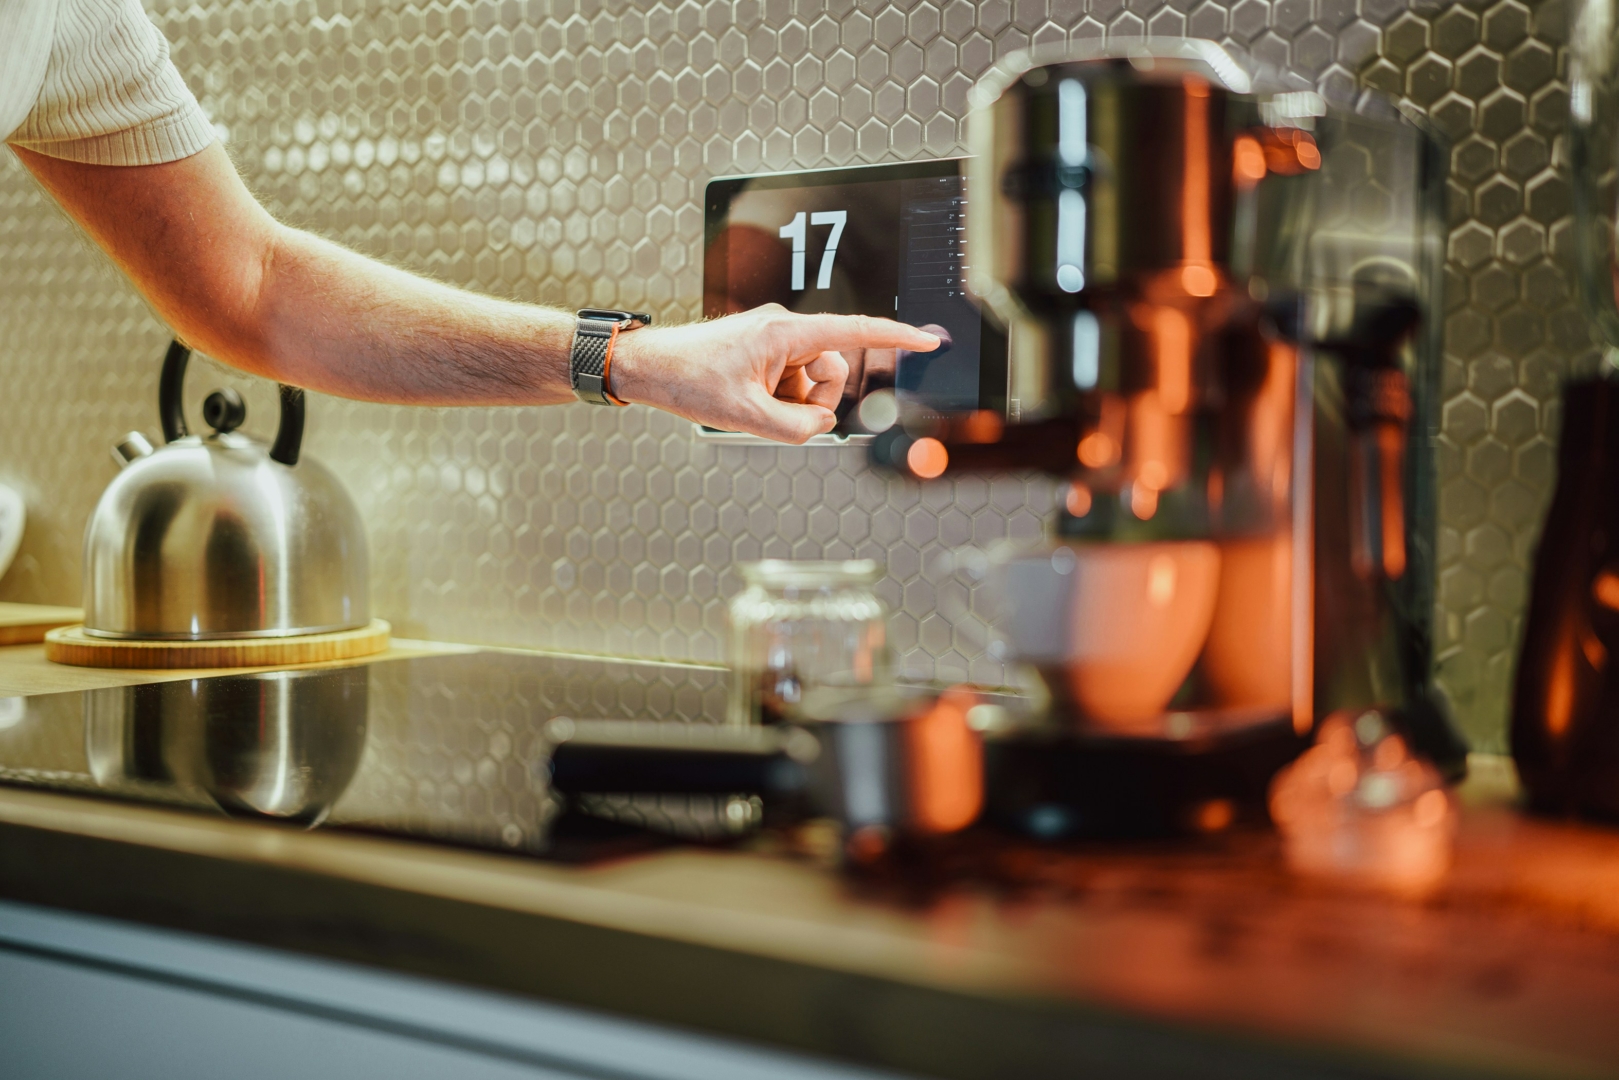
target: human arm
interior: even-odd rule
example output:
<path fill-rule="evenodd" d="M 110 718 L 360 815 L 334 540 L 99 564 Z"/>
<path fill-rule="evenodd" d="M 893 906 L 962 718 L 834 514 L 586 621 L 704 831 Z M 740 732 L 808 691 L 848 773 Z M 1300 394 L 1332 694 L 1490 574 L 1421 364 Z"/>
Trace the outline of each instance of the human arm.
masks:
<path fill-rule="evenodd" d="M 132 280 L 157 311 L 191 346 L 245 371 L 332 394 L 375 401 L 430 405 L 547 404 L 573 400 L 567 369 L 574 319 L 568 312 L 480 296 L 407 273 L 276 221 L 242 184 L 222 147 L 216 144 L 196 155 L 160 165 L 102 166 L 68 161 L 14 148 L 43 186 Z M 710 425 L 797 443 L 831 428 L 848 369 L 838 351 L 861 348 L 905 348 L 926 351 L 937 343 L 932 336 L 891 321 L 858 317 L 794 315 L 779 309 L 761 309 L 705 323 L 644 329 L 620 336 L 612 365 L 613 392 L 623 400 L 652 405 Z"/>

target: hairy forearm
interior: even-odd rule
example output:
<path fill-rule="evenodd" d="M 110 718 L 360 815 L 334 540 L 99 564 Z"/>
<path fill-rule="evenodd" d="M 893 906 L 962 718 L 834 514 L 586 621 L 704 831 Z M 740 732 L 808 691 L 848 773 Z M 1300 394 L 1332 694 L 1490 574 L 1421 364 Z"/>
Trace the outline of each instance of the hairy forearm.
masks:
<path fill-rule="evenodd" d="M 572 400 L 566 365 L 574 319 L 561 311 L 480 296 L 409 274 L 295 229 L 278 226 L 269 245 L 262 277 L 236 342 L 223 342 L 241 363 L 288 382 L 342 396 L 406 404 L 545 404 Z"/>
<path fill-rule="evenodd" d="M 566 364 L 575 321 L 565 312 L 482 297 L 416 276 L 275 222 L 245 187 L 218 144 L 186 159 L 153 166 L 102 166 L 62 161 L 17 147 L 22 162 L 129 277 L 183 340 L 201 351 L 254 374 L 337 395 L 390 403 L 444 405 L 560 403 L 573 399 Z M 616 342 L 612 364 L 613 391 L 622 401 L 651 405 L 704 424 L 796 443 L 831 429 L 848 370 L 841 350 L 933 350 L 937 337 L 890 321 L 859 316 L 795 315 L 771 305 L 709 323 L 635 330 Z"/>
<path fill-rule="evenodd" d="M 566 360 L 573 320 L 558 311 L 483 297 L 412 275 L 275 221 L 249 193 L 217 144 L 191 158 L 158 166 L 90 166 L 54 159 L 18 148 L 18 156 L 131 279 L 168 323 L 194 348 L 254 374 L 343 396 L 409 404 L 542 404 L 569 400 Z"/>

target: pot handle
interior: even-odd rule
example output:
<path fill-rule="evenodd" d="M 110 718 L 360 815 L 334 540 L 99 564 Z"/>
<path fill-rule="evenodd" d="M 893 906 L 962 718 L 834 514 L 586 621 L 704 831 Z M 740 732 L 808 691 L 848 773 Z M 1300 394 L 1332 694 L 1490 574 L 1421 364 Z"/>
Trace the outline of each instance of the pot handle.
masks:
<path fill-rule="evenodd" d="M 159 395 L 160 419 L 165 440 L 171 443 L 190 434 L 183 411 L 183 387 L 191 350 L 176 338 L 171 343 L 165 356 L 160 381 Z M 304 394 L 303 389 L 279 383 L 280 420 L 276 437 L 269 454 L 272 459 L 289 467 L 298 464 L 305 420 Z"/>

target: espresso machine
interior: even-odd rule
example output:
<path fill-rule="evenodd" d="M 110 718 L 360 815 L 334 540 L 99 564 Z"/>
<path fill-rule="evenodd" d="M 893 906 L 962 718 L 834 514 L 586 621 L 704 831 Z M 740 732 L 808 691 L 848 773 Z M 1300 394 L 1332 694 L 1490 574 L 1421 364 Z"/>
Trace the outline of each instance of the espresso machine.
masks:
<path fill-rule="evenodd" d="M 1138 43 L 1122 54 L 1026 54 L 1003 63 L 975 89 L 967 195 L 968 286 L 1010 332 L 1010 374 L 1006 413 L 910 408 L 870 445 L 873 464 L 934 484 L 967 474 L 1042 472 L 1063 481 L 1047 541 L 1000 558 L 991 581 L 1006 658 L 1038 671 L 1052 702 L 1044 718 L 988 741 L 988 816 L 1041 836 L 1215 829 L 1262 810 L 1269 778 L 1307 745 L 1318 719 L 1338 710 L 1376 708 L 1451 779 L 1464 771 L 1466 750 L 1432 681 L 1436 519 L 1434 448 L 1438 427 L 1445 151 L 1424 126 L 1376 98 L 1335 109 L 1307 89 L 1270 86 L 1213 43 L 1179 41 Z"/>

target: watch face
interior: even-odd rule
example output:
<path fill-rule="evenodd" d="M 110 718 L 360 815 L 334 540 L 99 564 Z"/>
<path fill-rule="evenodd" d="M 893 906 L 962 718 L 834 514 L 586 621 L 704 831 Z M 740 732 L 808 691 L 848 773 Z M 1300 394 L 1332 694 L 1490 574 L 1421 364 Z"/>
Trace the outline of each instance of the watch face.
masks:
<path fill-rule="evenodd" d="M 594 309 L 588 308 L 579 310 L 576 314 L 576 318 L 599 321 L 620 322 L 637 322 L 642 325 L 649 325 L 652 321 L 651 313 L 632 312 L 610 309 Z"/>

